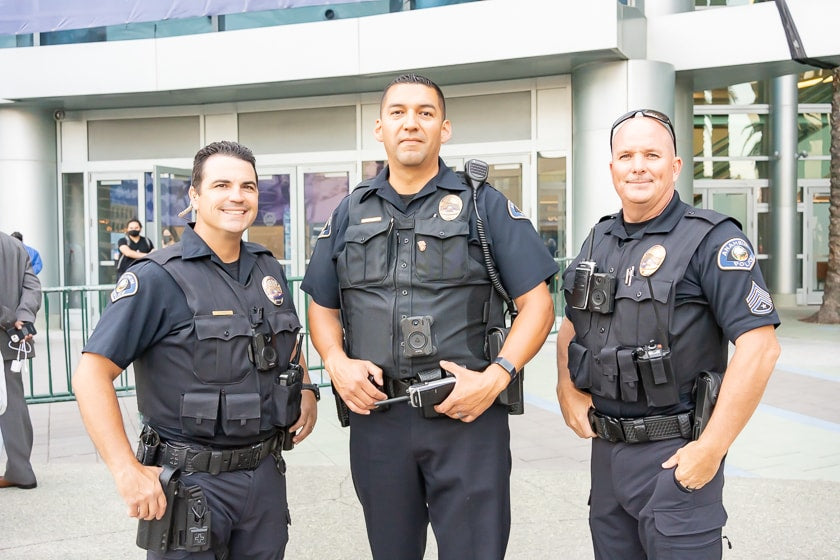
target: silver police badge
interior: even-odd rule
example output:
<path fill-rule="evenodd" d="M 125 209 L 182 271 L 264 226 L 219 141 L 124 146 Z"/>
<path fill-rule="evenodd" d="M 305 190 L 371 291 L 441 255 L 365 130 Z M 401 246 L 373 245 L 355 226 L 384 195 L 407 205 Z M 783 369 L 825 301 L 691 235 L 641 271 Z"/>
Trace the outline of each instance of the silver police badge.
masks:
<path fill-rule="evenodd" d="M 661 245 L 657 244 L 649 248 L 643 255 L 640 262 L 639 273 L 645 277 L 650 276 L 658 270 L 664 261 L 666 256 L 666 249 Z"/>
<path fill-rule="evenodd" d="M 443 197 L 440 201 L 438 211 L 442 219 L 446 221 L 451 221 L 458 217 L 463 207 L 463 201 L 456 195 L 450 194 Z"/>
<path fill-rule="evenodd" d="M 276 306 L 282 306 L 284 299 L 284 295 L 283 290 L 279 282 L 272 276 L 267 276 L 262 279 L 261 285 L 264 291 L 269 300 Z"/>

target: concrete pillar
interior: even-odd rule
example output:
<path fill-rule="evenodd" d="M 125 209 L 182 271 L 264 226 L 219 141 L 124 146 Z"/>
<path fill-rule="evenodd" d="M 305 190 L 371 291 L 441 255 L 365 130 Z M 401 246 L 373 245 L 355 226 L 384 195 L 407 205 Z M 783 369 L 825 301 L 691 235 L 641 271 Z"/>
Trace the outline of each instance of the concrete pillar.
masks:
<path fill-rule="evenodd" d="M 44 267 L 39 276 L 42 286 L 58 286 L 60 261 L 59 207 L 57 182 L 56 135 L 56 126 L 51 112 L 34 108 L 0 105 L 0 229 L 6 233 L 20 230 L 26 243 L 39 251 Z"/>
<path fill-rule="evenodd" d="M 797 148 L 798 144 L 797 129 L 798 101 L 797 74 L 778 77 L 771 80 L 770 111 L 770 150 L 771 154 L 770 179 L 770 212 L 771 222 L 768 275 L 769 287 L 774 294 L 794 295 L 796 288 L 798 262 L 796 258 L 797 249 L 795 243 L 797 236 L 797 187 L 798 165 Z"/>
<path fill-rule="evenodd" d="M 575 255 L 591 228 L 601 216 L 619 211 L 620 201 L 613 188 L 609 167 L 611 156 L 609 145 L 610 127 L 616 118 L 630 110 L 638 108 L 656 109 L 670 115 L 674 114 L 675 71 L 671 64 L 646 60 L 631 60 L 618 62 L 586 64 L 574 69 L 572 74 L 573 104 L 572 136 L 574 140 L 572 187 L 572 215 L 568 217 L 571 224 L 572 250 Z"/>

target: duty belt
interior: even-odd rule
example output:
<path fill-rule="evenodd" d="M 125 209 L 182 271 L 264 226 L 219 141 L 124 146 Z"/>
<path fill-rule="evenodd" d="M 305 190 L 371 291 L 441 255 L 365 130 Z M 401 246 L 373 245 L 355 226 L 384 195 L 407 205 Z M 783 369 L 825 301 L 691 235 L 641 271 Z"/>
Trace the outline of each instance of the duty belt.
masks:
<path fill-rule="evenodd" d="M 440 379 L 442 375 L 440 368 L 434 368 L 429 370 L 423 371 L 412 377 L 400 379 L 384 376 L 384 384 L 383 391 L 391 398 L 408 395 L 408 387 L 417 383 Z"/>
<path fill-rule="evenodd" d="M 640 443 L 650 441 L 656 441 L 677 438 L 692 439 L 692 414 L 688 412 L 671 416 L 658 415 L 639 418 L 615 418 L 604 415 L 590 408 L 589 415 L 589 420 L 593 430 L 601 438 L 610 442 Z"/>
<path fill-rule="evenodd" d="M 207 472 L 214 475 L 224 472 L 243 470 L 254 470 L 273 451 L 282 447 L 284 432 L 280 432 L 270 438 L 247 447 L 228 449 L 215 449 L 210 447 L 174 442 L 161 442 L 156 461 L 158 466 L 168 465 L 183 472 Z"/>

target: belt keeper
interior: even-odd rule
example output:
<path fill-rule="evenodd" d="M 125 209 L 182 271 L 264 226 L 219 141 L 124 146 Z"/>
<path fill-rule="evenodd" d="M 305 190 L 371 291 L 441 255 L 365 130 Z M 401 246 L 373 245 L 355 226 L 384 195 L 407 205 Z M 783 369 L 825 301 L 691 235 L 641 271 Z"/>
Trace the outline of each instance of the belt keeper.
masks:
<path fill-rule="evenodd" d="M 628 441 L 639 442 L 645 442 L 651 440 L 647 432 L 646 426 L 644 418 L 633 419 L 631 426 L 632 426 L 632 438 L 628 438 L 627 437 Z"/>
<path fill-rule="evenodd" d="M 208 472 L 213 475 L 218 475 L 221 471 L 223 460 L 223 451 L 210 451 L 210 457 L 208 465 Z"/>

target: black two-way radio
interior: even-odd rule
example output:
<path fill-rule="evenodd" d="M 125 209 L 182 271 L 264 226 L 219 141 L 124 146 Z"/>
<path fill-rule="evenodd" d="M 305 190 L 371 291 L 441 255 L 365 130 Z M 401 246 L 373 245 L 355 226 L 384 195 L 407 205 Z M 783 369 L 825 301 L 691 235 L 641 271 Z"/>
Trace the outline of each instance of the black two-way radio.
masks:
<path fill-rule="evenodd" d="M 500 280 L 499 275 L 492 257 L 487 239 L 483 220 L 479 211 L 477 199 L 479 189 L 486 181 L 489 175 L 489 167 L 487 163 L 476 159 L 471 159 L 464 163 L 464 177 L 473 190 L 473 201 L 476 218 L 476 226 L 485 266 L 491 283 L 506 305 L 512 325 L 518 313 L 516 304 L 506 291 Z M 508 406 L 509 414 L 516 415 L 524 413 L 524 367 L 498 397 L 499 403 Z M 488 358 L 492 360 L 497 357 L 509 331 L 509 327 L 494 327 L 488 332 L 487 341 L 487 348 Z"/>

